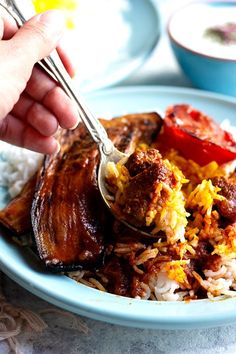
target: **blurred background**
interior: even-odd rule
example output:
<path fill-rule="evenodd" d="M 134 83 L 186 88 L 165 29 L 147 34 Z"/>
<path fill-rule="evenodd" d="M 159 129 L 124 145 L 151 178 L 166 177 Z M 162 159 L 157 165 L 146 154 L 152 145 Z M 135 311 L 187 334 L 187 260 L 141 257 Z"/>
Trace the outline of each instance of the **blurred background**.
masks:
<path fill-rule="evenodd" d="M 79 87 L 85 91 L 89 91 L 119 84 L 138 84 L 181 85 L 190 86 L 189 82 L 179 74 L 179 69 L 169 45 L 166 28 L 168 19 L 173 11 L 189 1 L 185 0 L 155 0 L 151 1 L 143 0 L 43 0 L 32 0 L 37 12 L 55 8 L 64 9 L 67 14 L 67 32 L 63 39 L 61 44 L 69 54 L 76 68 L 76 76 L 75 80 Z"/>
<path fill-rule="evenodd" d="M 70 57 L 76 69 L 75 82 L 79 89 L 86 92 L 101 89 L 118 84 L 127 85 L 160 85 L 193 87 L 226 94 L 236 96 L 236 1 L 204 0 L 197 0 L 197 5 L 192 5 L 193 1 L 187 0 L 55 0 L 18 0 L 19 5 L 33 3 L 34 11 L 39 12 L 55 8 L 65 10 L 66 16 L 67 30 L 61 44 Z M 171 26 L 168 32 L 171 17 Z M 204 35 L 208 32 L 211 36 Z"/>

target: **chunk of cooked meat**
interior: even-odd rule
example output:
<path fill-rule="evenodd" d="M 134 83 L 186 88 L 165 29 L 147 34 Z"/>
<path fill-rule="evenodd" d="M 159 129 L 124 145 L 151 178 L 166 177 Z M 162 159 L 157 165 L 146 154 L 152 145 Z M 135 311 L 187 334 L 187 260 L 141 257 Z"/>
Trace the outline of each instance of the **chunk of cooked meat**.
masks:
<path fill-rule="evenodd" d="M 164 200 L 169 196 L 165 189 L 159 188 L 161 183 L 170 187 L 176 182 L 173 172 L 168 167 L 157 150 L 153 149 L 150 149 L 145 151 L 136 152 L 130 156 L 125 165 L 128 170 L 130 175 L 130 179 L 124 193 L 122 201 L 123 206 L 122 211 L 128 221 L 132 224 L 139 227 L 144 226 L 147 224 L 146 220 L 148 212 L 156 209 L 157 203 L 163 206 Z"/>
<path fill-rule="evenodd" d="M 108 291 L 117 295 L 124 296 L 130 296 L 130 286 L 132 277 L 132 273 L 129 266 L 129 263 L 123 259 L 115 256 L 108 260 L 107 260 L 106 264 L 102 271 L 103 271 L 103 274 L 107 277 L 108 281 L 107 287 Z"/>
<path fill-rule="evenodd" d="M 135 152 L 129 156 L 128 160 L 125 164 L 125 166 L 128 170 L 131 177 L 133 177 L 142 172 L 146 169 L 148 169 L 152 167 L 154 163 L 156 163 L 160 161 L 162 157 L 158 150 L 154 149 L 150 149 L 147 151 L 143 151 Z"/>
<path fill-rule="evenodd" d="M 225 199 L 221 201 L 217 201 L 217 206 L 220 214 L 224 217 L 228 219 L 233 222 L 236 222 L 236 179 L 234 178 L 216 177 L 215 176 L 212 181 L 214 185 L 219 187 L 221 189 L 219 193 L 220 194 L 225 197 Z"/>

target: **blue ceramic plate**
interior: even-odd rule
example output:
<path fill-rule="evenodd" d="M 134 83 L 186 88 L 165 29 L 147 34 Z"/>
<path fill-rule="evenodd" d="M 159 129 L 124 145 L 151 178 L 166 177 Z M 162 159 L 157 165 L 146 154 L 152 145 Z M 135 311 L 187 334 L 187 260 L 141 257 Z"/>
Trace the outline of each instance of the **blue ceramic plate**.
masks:
<path fill-rule="evenodd" d="M 122 19 L 120 26 L 119 31 L 110 30 L 111 33 L 106 37 L 100 38 L 99 31 L 95 31 L 93 37 L 88 45 L 89 48 L 87 53 L 86 46 L 80 56 L 85 56 L 83 61 L 78 60 L 77 74 L 75 78 L 75 84 L 81 90 L 85 92 L 91 91 L 107 87 L 115 84 L 126 78 L 144 63 L 155 47 L 160 37 L 160 19 L 157 7 L 153 5 L 152 1 L 148 0 L 126 0 L 127 9 L 120 10 L 120 15 Z M 109 33 L 110 20 L 104 16 L 100 19 L 103 23 L 103 27 L 107 26 L 107 33 Z M 112 43 L 112 48 L 109 48 L 112 53 L 102 50 L 103 47 L 110 47 L 111 43 L 111 35 L 114 36 Z M 75 44 L 73 51 L 80 49 L 79 44 Z M 129 31 L 127 37 L 121 34 L 124 31 Z M 88 53 L 89 55 L 88 61 L 85 59 Z M 122 46 L 120 38 L 123 38 Z M 88 27 L 92 26 L 88 22 Z"/>
<path fill-rule="evenodd" d="M 14 280 L 22 286 L 38 296 L 62 308 L 91 318 L 122 325 L 137 327 L 171 329 L 207 327 L 236 322 L 236 298 L 211 301 L 207 300 L 193 301 L 189 303 L 148 301 L 132 299 L 101 292 L 73 281 L 65 276 L 46 273 L 37 257 L 29 249 L 18 246 L 11 242 L 8 236 L 1 235 L 0 242 L 0 264 L 3 271 Z M 236 125 L 236 120 L 235 116 L 236 106 L 235 100 L 223 96 L 195 90 L 163 87 L 132 87 L 111 89 L 88 95 L 87 101 L 93 112 L 100 117 L 109 117 L 129 113 L 158 110 L 163 112 L 167 105 L 177 103 L 189 103 L 220 121 L 227 118 Z M 1 198 L 5 196 L 0 194 Z"/>

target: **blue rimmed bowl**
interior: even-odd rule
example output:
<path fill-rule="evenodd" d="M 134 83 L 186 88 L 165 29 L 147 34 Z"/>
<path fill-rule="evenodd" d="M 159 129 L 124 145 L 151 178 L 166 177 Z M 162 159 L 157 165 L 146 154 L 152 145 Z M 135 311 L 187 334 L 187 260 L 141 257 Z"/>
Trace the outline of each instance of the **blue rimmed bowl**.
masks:
<path fill-rule="evenodd" d="M 168 34 L 173 51 L 178 62 L 183 71 L 195 87 L 206 90 L 236 96 L 236 1 L 199 0 L 189 3 L 181 8 L 177 9 L 172 15 L 168 24 Z"/>

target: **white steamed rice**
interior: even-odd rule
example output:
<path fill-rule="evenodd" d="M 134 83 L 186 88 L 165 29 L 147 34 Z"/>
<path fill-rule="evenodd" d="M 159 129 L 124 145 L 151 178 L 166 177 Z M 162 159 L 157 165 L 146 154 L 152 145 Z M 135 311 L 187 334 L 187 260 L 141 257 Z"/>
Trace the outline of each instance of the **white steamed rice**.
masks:
<path fill-rule="evenodd" d="M 38 153 L 27 150 L 28 149 L 19 148 L 1 141 L 0 142 L 0 186 L 8 189 L 8 192 L 11 198 L 13 198 L 20 193 L 22 189 L 25 184 L 29 179 L 37 170 L 43 158 L 43 155 Z"/>

